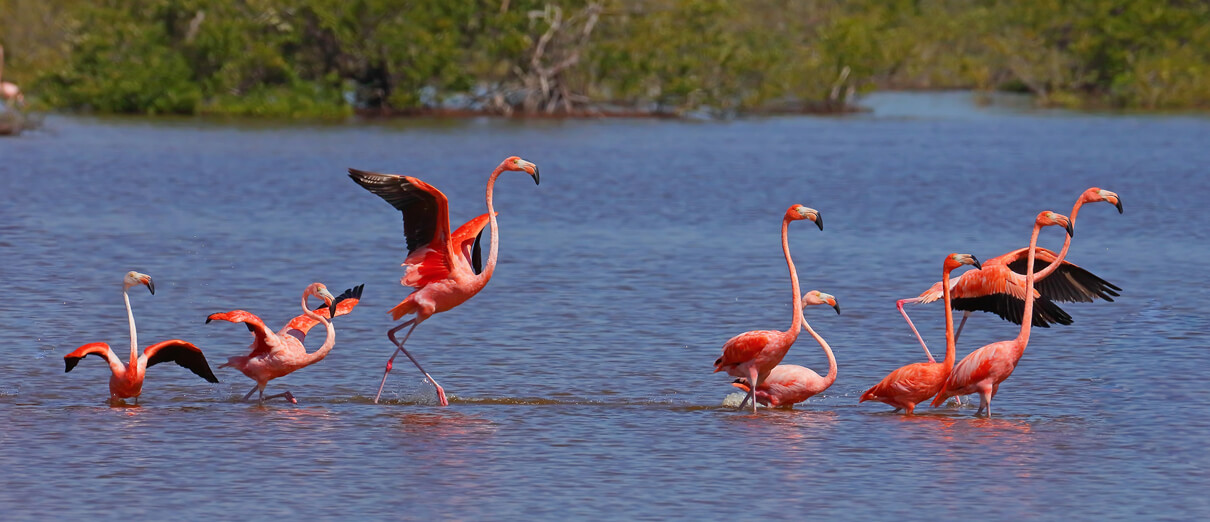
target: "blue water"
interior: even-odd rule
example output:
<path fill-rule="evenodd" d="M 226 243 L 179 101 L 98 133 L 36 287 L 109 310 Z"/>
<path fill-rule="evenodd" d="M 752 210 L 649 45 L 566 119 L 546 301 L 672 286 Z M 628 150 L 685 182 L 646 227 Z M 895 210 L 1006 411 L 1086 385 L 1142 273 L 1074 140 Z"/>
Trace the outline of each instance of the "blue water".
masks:
<path fill-rule="evenodd" d="M 42 130 L 0 142 L 0 255 L 4 293 L 0 335 L 0 502 L 4 520 L 97 517 L 270 519 L 278 516 L 460 519 L 807 518 L 1043 517 L 1190 519 L 1210 517 L 1207 376 L 1210 293 L 1199 274 L 1209 243 L 1210 119 L 1204 117 L 1089 115 L 973 106 L 966 94 L 883 96 L 869 100 L 874 113 L 842 118 L 784 117 L 719 122 L 609 121 L 411 120 L 310 126 L 208 120 L 48 118 Z M 937 281 L 945 254 L 964 251 L 986 259 L 1027 244 L 1034 214 L 1048 208 L 1067 214 L 1081 190 L 1094 185 L 1120 193 L 1126 214 L 1100 203 L 1082 209 L 1069 259 L 1124 288 L 1118 302 L 1065 305 L 1074 325 L 1035 330 L 1021 364 L 996 397 L 996 417 L 976 419 L 973 407 L 922 408 L 911 418 L 856 398 L 892 369 L 924 358 L 893 304 Z M 447 193 L 455 226 L 484 211 L 483 190 L 490 169 L 513 153 L 541 165 L 542 185 L 517 172 L 504 174 L 495 188 L 501 228 L 500 264 L 490 285 L 472 301 L 423 323 L 408 345 L 451 395 L 451 407 L 439 408 L 416 370 L 400 357 L 379 405 L 371 401 L 390 351 L 386 310 L 408 294 L 398 283 L 404 246 L 399 213 L 346 178 L 347 166 L 419 176 Z M 177 336 L 201 346 L 214 366 L 246 349 L 251 337 L 241 325 L 202 322 L 209 313 L 241 308 L 258 314 L 275 328 L 299 312 L 299 294 L 314 280 L 336 291 L 365 282 L 365 297 L 352 315 L 337 319 L 337 346 L 326 360 L 269 384 L 268 394 L 291 389 L 300 404 L 239 402 L 252 382 L 231 369 L 215 370 L 222 384 L 212 385 L 171 364 L 150 369 L 139 408 L 107 405 L 107 367 L 93 358 L 64 375 L 62 356 L 87 341 L 106 341 L 125 354 L 128 341 L 120 284 L 128 269 L 152 274 L 158 291 L 131 290 L 142 345 Z M 804 288 L 836 294 L 844 313 L 812 308 L 806 316 L 837 352 L 840 377 L 832 388 L 790 411 L 741 412 L 723 406 L 731 378 L 709 372 L 726 339 L 746 330 L 790 327 L 790 291 L 779 235 L 780 217 L 792 203 L 818 208 L 826 230 L 794 222 L 789 239 Z M 983 313 L 971 318 L 958 346 L 959 357 L 984 344 L 1014 337 L 1018 327 Z M 937 353 L 944 348 L 941 306 L 908 308 Z M 804 335 L 785 360 L 826 371 L 824 354 Z M 1063 232 L 1048 228 L 1040 244 L 1057 249 Z"/>

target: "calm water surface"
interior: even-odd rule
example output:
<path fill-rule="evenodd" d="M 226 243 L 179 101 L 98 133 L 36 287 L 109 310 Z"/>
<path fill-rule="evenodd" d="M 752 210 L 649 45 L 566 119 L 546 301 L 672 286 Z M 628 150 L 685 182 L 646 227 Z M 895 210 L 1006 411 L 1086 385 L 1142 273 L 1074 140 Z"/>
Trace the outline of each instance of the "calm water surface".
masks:
<path fill-rule="evenodd" d="M 769 118 L 717 123 L 650 121 L 414 121 L 308 126 L 156 119 L 49 118 L 43 131 L 0 142 L 0 254 L 5 299 L 0 327 L 0 501 L 4 520 L 79 517 L 273 517 L 544 518 L 924 518 L 964 516 L 1194 519 L 1210 516 L 1207 376 L 1210 293 L 1200 272 L 1209 252 L 1210 118 L 1080 115 L 974 108 L 965 95 L 875 98 L 873 114 L 843 118 Z M 861 391 L 922 354 L 893 304 L 938 280 L 942 257 L 957 250 L 986 259 L 1027 244 L 1034 214 L 1046 208 L 1066 213 L 1080 192 L 1093 184 L 1122 194 L 1125 215 L 1102 203 L 1083 209 L 1069 259 L 1124 288 L 1117 303 L 1067 304 L 1074 325 L 1035 331 L 1018 371 L 1000 388 L 995 419 L 974 418 L 974 407 L 927 409 L 907 418 L 878 403 L 856 404 Z M 502 236 L 499 269 L 483 294 L 419 327 L 408 344 L 451 394 L 451 408 L 439 408 L 417 372 L 401 358 L 388 382 L 385 405 L 370 403 L 390 347 L 386 309 L 404 298 L 400 214 L 346 178 L 346 166 L 420 176 L 448 194 L 454 226 L 484 211 L 483 190 L 489 170 L 511 153 L 540 164 L 543 184 L 506 172 L 495 189 Z M 269 392 L 293 391 L 300 405 L 239 403 L 252 382 L 231 369 L 215 370 L 222 382 L 214 386 L 171 364 L 151 369 L 139 407 L 107 406 L 107 367 L 93 358 L 64 375 L 62 356 L 87 341 L 128 347 L 120 278 L 132 268 L 154 276 L 158 293 L 131 291 L 142 344 L 180 336 L 204 348 L 213 366 L 244 351 L 251 338 L 241 325 L 202 322 L 208 313 L 240 308 L 257 313 L 275 328 L 299 312 L 299 294 L 313 280 L 338 290 L 365 282 L 364 299 L 354 314 L 337 320 L 337 346 L 325 361 L 270 384 Z M 739 412 L 723 406 L 731 378 L 709 372 L 725 340 L 742 331 L 790 326 L 790 291 L 778 233 L 783 211 L 799 202 L 823 213 L 826 230 L 795 222 L 790 241 L 804 287 L 837 294 L 844 314 L 812 308 L 807 317 L 836 350 L 840 377 L 831 389 L 790 411 Z M 981 313 L 966 326 L 958 354 L 1016 335 L 1018 327 Z M 943 315 L 939 304 L 910 309 L 935 351 L 943 350 Z M 823 352 L 804 335 L 785 361 L 826 370 Z M 1058 249 L 1063 234 L 1048 228 L 1040 243 Z"/>

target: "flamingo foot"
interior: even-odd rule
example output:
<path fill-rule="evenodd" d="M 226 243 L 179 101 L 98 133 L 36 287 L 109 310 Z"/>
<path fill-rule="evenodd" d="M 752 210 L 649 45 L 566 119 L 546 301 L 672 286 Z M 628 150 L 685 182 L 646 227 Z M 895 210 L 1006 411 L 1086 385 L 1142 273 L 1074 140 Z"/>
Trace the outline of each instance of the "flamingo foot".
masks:
<path fill-rule="evenodd" d="M 297 399 L 293 396 L 291 392 L 288 391 L 282 394 L 283 399 L 284 398 L 292 404 L 298 404 L 298 403 Z"/>
<path fill-rule="evenodd" d="M 431 381 L 436 391 L 438 399 L 440 406 L 445 407 L 449 405 L 446 395 L 442 387 L 434 381 Z"/>

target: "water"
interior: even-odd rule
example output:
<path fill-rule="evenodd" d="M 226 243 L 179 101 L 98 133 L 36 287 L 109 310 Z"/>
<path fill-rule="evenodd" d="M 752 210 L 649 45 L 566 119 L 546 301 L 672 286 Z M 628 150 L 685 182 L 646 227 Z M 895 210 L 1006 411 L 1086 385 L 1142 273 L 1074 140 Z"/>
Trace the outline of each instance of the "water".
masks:
<path fill-rule="evenodd" d="M 1209 292 L 1197 272 L 1207 255 L 1210 121 L 1201 117 L 1087 115 L 973 107 L 964 94 L 873 98 L 874 114 L 840 118 L 768 118 L 716 123 L 627 120 L 589 121 L 415 120 L 316 126 L 155 119 L 49 118 L 44 130 L 0 143 L 0 255 L 6 299 L 0 333 L 0 503 L 6 520 L 92 516 L 272 517 L 545 518 L 916 518 L 987 513 L 999 518 L 1077 513 L 1088 518 L 1196 518 L 1209 516 L 1206 375 Z M 957 250 L 987 259 L 1027 243 L 1033 216 L 1044 208 L 1066 213 L 1082 189 L 1095 185 L 1121 193 L 1125 215 L 1102 203 L 1083 209 L 1069 259 L 1124 288 L 1119 302 L 1066 305 L 1075 325 L 1035 331 L 1023 361 L 996 398 L 996 418 L 974 418 L 974 408 L 945 407 L 907 418 L 856 397 L 892 369 L 924 357 L 893 305 L 938 280 L 942 257 Z M 502 235 L 500 265 L 488 289 L 467 304 L 422 324 L 408 344 L 451 394 L 450 408 L 433 407 L 433 394 L 402 357 L 388 382 L 385 404 L 371 404 L 389 349 L 385 310 L 403 298 L 400 214 L 346 178 L 346 166 L 418 175 L 448 194 L 454 226 L 482 212 L 487 172 L 512 153 L 541 165 L 541 187 L 519 173 L 505 173 L 495 189 Z M 119 284 L 132 268 L 155 277 L 156 296 L 138 287 L 130 294 L 143 345 L 178 336 L 202 347 L 215 367 L 251 342 L 241 325 L 202 322 L 208 313 L 242 307 L 276 327 L 297 313 L 304 286 L 320 280 L 336 291 L 365 282 L 364 299 L 354 314 L 337 320 L 337 347 L 325 361 L 270 384 L 268 392 L 293 391 L 300 405 L 239 403 L 252 382 L 231 369 L 215 370 L 222 383 L 214 386 L 171 364 L 150 369 L 139 408 L 107 406 L 107 368 L 94 358 L 65 375 L 61 356 L 85 342 L 106 341 L 124 353 L 128 340 Z M 722 406 L 731 378 L 709 372 L 725 340 L 745 330 L 789 327 L 790 294 L 778 236 L 781 214 L 796 202 L 821 210 L 826 230 L 795 222 L 789 238 L 804 287 L 837 294 L 844 315 L 816 307 L 807 316 L 838 354 L 840 378 L 831 389 L 790 411 L 738 412 Z M 1016 335 L 1016 326 L 982 313 L 970 319 L 958 353 Z M 936 352 L 943 350 L 942 308 L 932 304 L 909 309 Z M 805 335 L 785 361 L 827 370 L 822 351 Z M 1063 233 L 1048 228 L 1040 243 L 1058 249 Z"/>

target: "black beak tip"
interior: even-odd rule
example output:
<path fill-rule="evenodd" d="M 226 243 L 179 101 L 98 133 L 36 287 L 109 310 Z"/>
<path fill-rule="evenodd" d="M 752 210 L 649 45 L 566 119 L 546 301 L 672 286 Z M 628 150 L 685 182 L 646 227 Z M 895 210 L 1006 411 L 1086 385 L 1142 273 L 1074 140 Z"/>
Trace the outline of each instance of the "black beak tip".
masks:
<path fill-rule="evenodd" d="M 329 319 L 334 318 L 335 308 L 335 306 L 330 306 L 329 309 Z"/>
<path fill-rule="evenodd" d="M 1074 228 L 1070 223 L 1065 227 L 1067 232 L 1070 237 L 1074 237 Z"/>
<path fill-rule="evenodd" d="M 981 263 L 973 256 L 971 256 L 973 266 L 977 269 L 981 269 Z"/>
<path fill-rule="evenodd" d="M 209 324 L 212 320 L 212 318 L 208 317 L 207 318 L 204 324 Z"/>
<path fill-rule="evenodd" d="M 151 294 L 154 295 L 155 293 L 155 287 L 153 282 L 149 280 L 147 284 L 147 288 L 148 287 Z"/>
<path fill-rule="evenodd" d="M 1123 212 L 1123 206 L 1121 202 L 1120 197 L 1117 202 L 1114 204 L 1117 210 L 1121 215 Z"/>
<path fill-rule="evenodd" d="M 535 167 L 533 172 L 531 176 L 535 182 L 535 185 L 540 185 L 540 178 L 539 171 L 537 167 Z"/>
<path fill-rule="evenodd" d="M 837 304 L 838 305 L 834 305 L 833 307 L 838 315 L 841 313 L 839 305 Z"/>
<path fill-rule="evenodd" d="M 815 223 L 819 229 L 820 230 L 822 231 L 824 226 L 823 224 L 822 217 L 821 215 L 817 215 L 815 221 Z"/>

